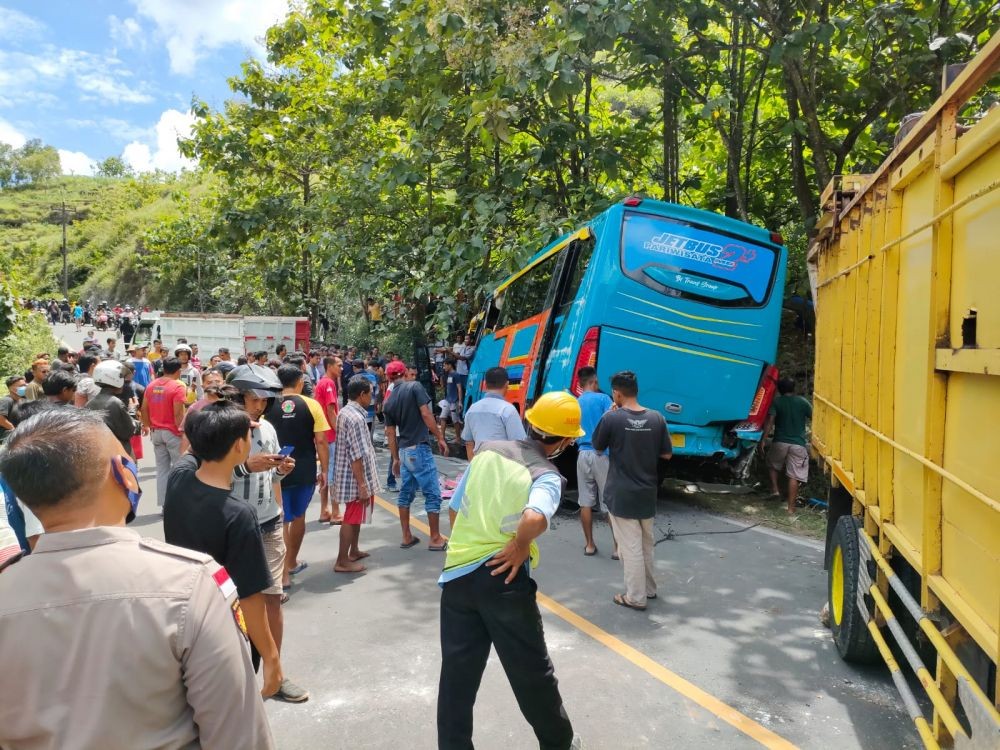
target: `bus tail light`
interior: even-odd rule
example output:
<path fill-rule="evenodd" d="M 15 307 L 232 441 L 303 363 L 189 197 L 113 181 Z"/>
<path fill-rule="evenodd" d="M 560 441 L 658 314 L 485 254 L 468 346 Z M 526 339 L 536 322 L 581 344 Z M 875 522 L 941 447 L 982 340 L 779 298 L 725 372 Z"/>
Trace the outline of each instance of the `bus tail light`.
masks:
<path fill-rule="evenodd" d="M 755 430 L 763 430 L 777 387 L 779 371 L 773 364 L 765 367 L 746 422 L 754 425 Z"/>
<path fill-rule="evenodd" d="M 582 392 L 577 374 L 582 367 L 590 366 L 596 368 L 600 327 L 593 327 L 588 330 L 578 353 L 572 375 L 571 385 L 570 389 L 574 396 L 579 396 Z"/>
<path fill-rule="evenodd" d="M 623 204 L 627 207 L 635 207 L 639 206 L 642 202 L 642 198 L 638 196 L 631 196 L 623 200 Z"/>
<path fill-rule="evenodd" d="M 774 231 L 770 231 L 770 241 L 777 245 L 784 245 L 783 237 L 781 233 Z"/>

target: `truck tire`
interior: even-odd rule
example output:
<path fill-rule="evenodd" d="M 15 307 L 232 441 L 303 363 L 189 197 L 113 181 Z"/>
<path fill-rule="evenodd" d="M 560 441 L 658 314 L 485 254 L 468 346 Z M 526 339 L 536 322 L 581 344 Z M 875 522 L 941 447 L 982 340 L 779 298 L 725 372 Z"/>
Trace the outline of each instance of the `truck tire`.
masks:
<path fill-rule="evenodd" d="M 828 582 L 831 628 L 834 641 L 841 656 L 845 661 L 857 663 L 875 663 L 880 656 L 867 626 L 867 619 L 858 602 L 858 589 L 871 579 L 871 570 L 862 570 L 863 564 L 861 542 L 859 538 L 860 520 L 852 515 L 844 515 L 837 521 L 831 540 Z M 870 597 L 864 595 L 865 605 L 871 611 L 872 603 Z"/>

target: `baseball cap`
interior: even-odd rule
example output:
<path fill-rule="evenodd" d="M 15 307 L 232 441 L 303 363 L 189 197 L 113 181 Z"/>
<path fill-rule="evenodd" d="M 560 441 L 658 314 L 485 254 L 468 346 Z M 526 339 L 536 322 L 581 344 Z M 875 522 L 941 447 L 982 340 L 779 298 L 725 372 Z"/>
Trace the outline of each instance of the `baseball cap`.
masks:
<path fill-rule="evenodd" d="M 395 376 L 405 375 L 406 371 L 406 365 L 402 362 L 397 360 L 388 363 L 386 367 L 386 373 L 387 377 L 392 378 Z"/>

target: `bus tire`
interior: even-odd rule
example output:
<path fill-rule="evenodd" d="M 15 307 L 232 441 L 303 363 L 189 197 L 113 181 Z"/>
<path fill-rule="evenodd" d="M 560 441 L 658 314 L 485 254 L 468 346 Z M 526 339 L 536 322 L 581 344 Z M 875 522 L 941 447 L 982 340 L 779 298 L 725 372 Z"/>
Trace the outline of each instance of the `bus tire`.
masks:
<path fill-rule="evenodd" d="M 857 517 L 845 514 L 838 521 L 832 534 L 828 578 L 828 594 L 830 609 L 830 624 L 835 644 L 841 656 L 845 661 L 857 663 L 875 663 L 880 656 L 867 625 L 867 619 L 858 604 L 858 589 L 862 579 L 861 570 L 862 562 L 859 534 L 861 523 Z"/>

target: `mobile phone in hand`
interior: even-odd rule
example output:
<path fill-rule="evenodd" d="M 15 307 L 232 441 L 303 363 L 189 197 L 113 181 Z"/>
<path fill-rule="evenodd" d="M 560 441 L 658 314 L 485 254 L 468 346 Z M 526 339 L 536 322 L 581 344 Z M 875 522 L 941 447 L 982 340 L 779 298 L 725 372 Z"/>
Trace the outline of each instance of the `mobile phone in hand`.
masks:
<path fill-rule="evenodd" d="M 279 454 L 282 458 L 290 456 L 294 450 L 294 446 L 284 446 L 280 449 Z"/>

